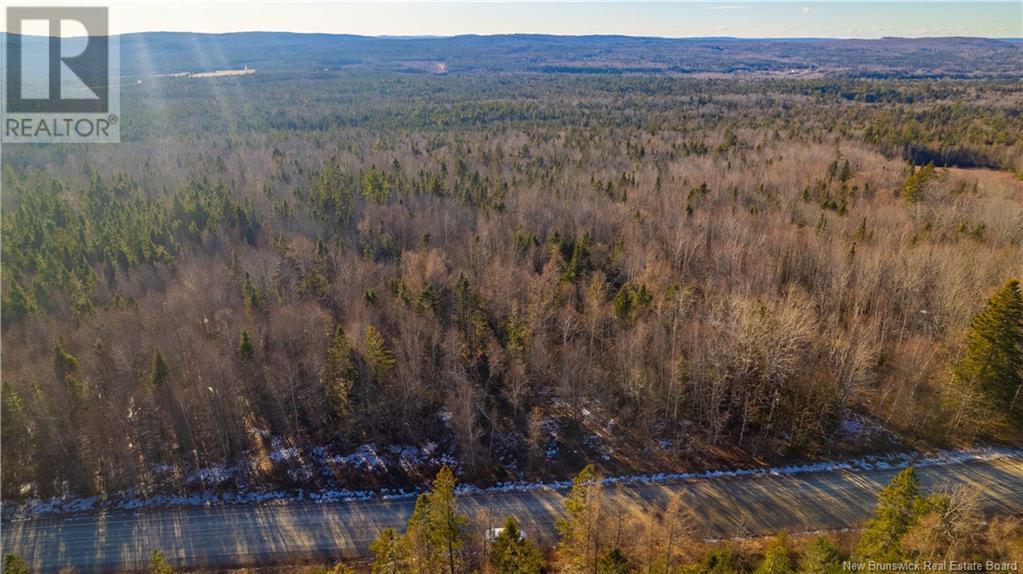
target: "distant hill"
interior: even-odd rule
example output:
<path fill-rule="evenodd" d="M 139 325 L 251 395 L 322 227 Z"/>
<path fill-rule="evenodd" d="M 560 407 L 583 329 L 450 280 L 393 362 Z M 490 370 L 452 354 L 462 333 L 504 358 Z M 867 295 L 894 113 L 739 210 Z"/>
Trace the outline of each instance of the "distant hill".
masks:
<path fill-rule="evenodd" d="M 560 73 L 583 74 L 743 74 L 792 76 L 823 75 L 906 78 L 1017 78 L 1023 76 L 1023 42 L 1019 39 L 996 39 L 956 37 L 914 39 L 898 38 L 859 40 L 808 38 L 778 39 L 744 39 L 725 37 L 685 38 L 681 39 L 623 36 L 563 36 L 520 34 L 515 35 L 432 37 L 367 36 L 270 32 L 211 34 L 172 32 L 149 32 L 120 35 L 122 76 L 141 77 L 162 74 L 206 72 L 247 67 L 268 71 L 293 71 L 364 67 L 424 73 Z"/>
<path fill-rule="evenodd" d="M 249 32 L 217 35 L 184 33 L 141 33 L 121 36 L 123 74 L 133 76 L 166 73 L 208 71 L 247 66 L 263 70 L 297 70 L 363 66 L 431 73 L 619 73 L 672 74 L 717 73 L 819 74 L 882 77 L 979 77 L 1006 78 L 1023 76 L 1023 43 L 979 38 L 878 39 L 872 40 L 799 39 L 789 40 L 718 38 L 673 39 L 617 36 L 560 36 L 536 35 L 462 36 L 439 38 L 405 38 L 340 35 Z"/>

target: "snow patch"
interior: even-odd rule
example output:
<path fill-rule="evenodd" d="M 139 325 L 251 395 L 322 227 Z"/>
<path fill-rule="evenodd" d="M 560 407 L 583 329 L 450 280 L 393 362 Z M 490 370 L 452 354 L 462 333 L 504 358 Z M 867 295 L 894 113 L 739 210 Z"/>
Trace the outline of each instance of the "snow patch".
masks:
<path fill-rule="evenodd" d="M 364 444 L 348 455 L 331 457 L 325 460 L 331 463 L 356 469 L 371 471 L 386 471 L 387 466 L 377 453 L 376 446 L 372 444 Z"/>
<path fill-rule="evenodd" d="M 299 457 L 299 449 L 292 447 L 287 448 L 280 448 L 270 452 L 268 456 L 271 460 L 278 463 L 288 461 Z"/>
<path fill-rule="evenodd" d="M 235 466 L 227 467 L 223 465 L 214 465 L 214 466 L 198 469 L 189 474 L 185 481 L 190 484 L 199 483 L 214 485 L 222 483 L 232 478 L 236 468 Z"/>
<path fill-rule="evenodd" d="M 559 437 L 559 423 L 553 418 L 547 418 L 541 423 L 541 427 L 547 439 L 547 445 L 544 454 L 547 459 L 554 459 L 560 454 Z"/>

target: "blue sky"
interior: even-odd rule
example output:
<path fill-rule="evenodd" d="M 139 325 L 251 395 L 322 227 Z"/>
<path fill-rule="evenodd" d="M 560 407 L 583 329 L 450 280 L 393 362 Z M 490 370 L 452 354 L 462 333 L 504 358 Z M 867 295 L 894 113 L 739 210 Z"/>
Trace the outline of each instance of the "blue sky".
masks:
<path fill-rule="evenodd" d="M 168 2 L 140 0 L 109 3 L 112 29 L 115 33 L 164 30 L 173 31 L 222 32 L 255 30 L 359 34 L 370 35 L 435 35 L 519 33 L 580 34 L 614 34 L 675 37 L 712 36 L 761 37 L 843 37 L 872 38 L 884 36 L 944 36 L 1023 37 L 1023 2 L 925 2 L 842 2 L 818 0 L 809 2 L 775 2 L 760 0 L 715 3 L 622 1 L 610 3 L 568 2 L 372 2 L 350 3 L 326 2 L 253 2 L 234 0 L 207 2 Z"/>

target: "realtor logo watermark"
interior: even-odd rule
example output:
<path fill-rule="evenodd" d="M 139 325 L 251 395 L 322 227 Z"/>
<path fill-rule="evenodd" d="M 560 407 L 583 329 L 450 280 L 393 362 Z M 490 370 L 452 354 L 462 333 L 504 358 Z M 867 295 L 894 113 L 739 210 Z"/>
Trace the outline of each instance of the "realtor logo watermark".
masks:
<path fill-rule="evenodd" d="M 6 87 L 2 100 L 0 141 L 7 143 L 112 143 L 120 140 L 119 55 L 117 38 L 109 35 L 108 9 L 104 7 L 34 7 L 7 7 L 6 12 L 6 35 L 2 62 Z"/>

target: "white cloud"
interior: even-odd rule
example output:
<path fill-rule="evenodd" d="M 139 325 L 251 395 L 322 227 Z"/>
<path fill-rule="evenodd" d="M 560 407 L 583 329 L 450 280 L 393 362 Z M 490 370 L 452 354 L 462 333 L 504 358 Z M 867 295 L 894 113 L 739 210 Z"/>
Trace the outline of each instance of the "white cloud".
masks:
<path fill-rule="evenodd" d="M 738 10 L 750 8 L 750 6 L 742 5 L 715 5 L 705 7 L 706 10 L 714 10 L 718 11 L 729 10 Z"/>
<path fill-rule="evenodd" d="M 802 13 L 805 14 L 809 14 L 812 12 L 812 8 L 808 6 L 804 6 L 802 9 Z"/>

